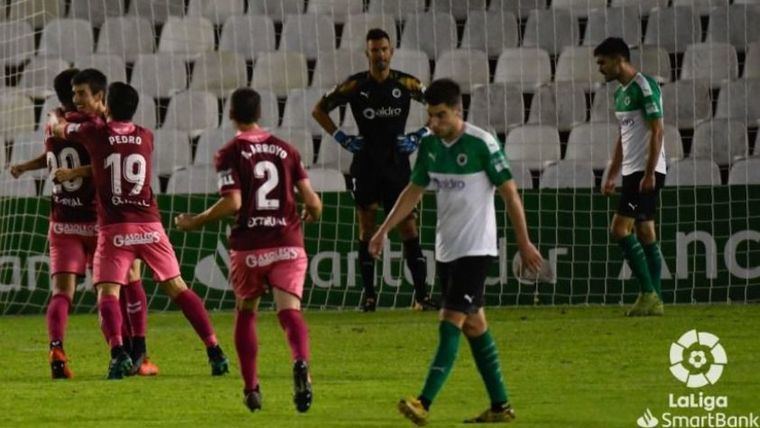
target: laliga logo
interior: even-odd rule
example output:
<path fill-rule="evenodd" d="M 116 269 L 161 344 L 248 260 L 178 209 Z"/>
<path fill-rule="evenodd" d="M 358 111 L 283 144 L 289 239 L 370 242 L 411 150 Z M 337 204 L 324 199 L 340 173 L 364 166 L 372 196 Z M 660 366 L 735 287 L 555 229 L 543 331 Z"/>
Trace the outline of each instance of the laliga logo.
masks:
<path fill-rule="evenodd" d="M 727 360 L 727 355 L 717 336 L 707 332 L 699 332 L 695 329 L 685 333 L 675 342 L 671 344 L 670 353 L 670 370 L 674 377 L 685 384 L 690 388 L 699 388 L 709 384 L 715 384 L 720 378 Z"/>

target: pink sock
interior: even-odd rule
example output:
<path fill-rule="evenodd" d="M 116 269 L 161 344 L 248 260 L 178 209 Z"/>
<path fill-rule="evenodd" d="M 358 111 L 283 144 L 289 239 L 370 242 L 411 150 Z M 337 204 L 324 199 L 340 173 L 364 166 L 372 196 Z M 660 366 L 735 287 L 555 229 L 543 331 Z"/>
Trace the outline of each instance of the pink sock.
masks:
<path fill-rule="evenodd" d="M 181 293 L 174 299 L 174 303 L 178 305 L 199 336 L 207 347 L 217 346 L 218 342 L 215 333 L 202 301 L 192 290 L 188 289 Z"/>
<path fill-rule="evenodd" d="M 147 298 L 141 280 L 137 280 L 129 283 L 126 287 L 122 287 L 126 310 L 126 315 L 128 322 L 131 327 L 131 336 L 140 337 L 145 337 L 147 326 Z"/>
<path fill-rule="evenodd" d="M 116 296 L 108 295 L 100 296 L 98 304 L 100 317 L 101 328 L 106 339 L 110 347 L 122 346 L 123 342 L 121 332 L 122 317 L 119 305 L 119 301 Z"/>
<path fill-rule="evenodd" d="M 239 361 L 242 378 L 243 378 L 246 392 L 255 389 L 258 384 L 256 360 L 258 351 L 258 346 L 256 332 L 256 314 L 251 311 L 237 311 L 236 316 L 234 333 L 235 343 Z"/>
<path fill-rule="evenodd" d="M 300 310 L 290 309 L 278 311 L 277 315 L 281 326 L 285 332 L 292 354 L 293 360 L 300 360 L 309 361 L 309 342 L 307 326 Z"/>
<path fill-rule="evenodd" d="M 71 304 L 71 302 L 68 296 L 64 294 L 55 294 L 50 299 L 46 314 L 48 332 L 50 342 L 60 341 L 62 344 L 64 337 L 67 326 L 68 314 Z"/>
<path fill-rule="evenodd" d="M 123 322 L 122 323 L 121 333 L 123 339 L 132 338 L 132 331 L 128 314 L 127 301 L 125 294 L 125 287 L 121 287 L 119 297 L 119 304 Z"/>

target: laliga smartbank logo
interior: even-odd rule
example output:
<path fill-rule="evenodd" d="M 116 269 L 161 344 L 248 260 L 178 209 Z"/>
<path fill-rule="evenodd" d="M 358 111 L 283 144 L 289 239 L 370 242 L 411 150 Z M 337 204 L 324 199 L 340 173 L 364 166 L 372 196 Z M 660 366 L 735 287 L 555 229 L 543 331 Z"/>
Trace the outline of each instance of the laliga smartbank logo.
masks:
<path fill-rule="evenodd" d="M 637 426 L 642 428 L 671 427 L 697 428 L 708 427 L 732 428 L 747 427 L 760 427 L 760 417 L 752 413 L 740 415 L 732 415 L 727 413 L 729 403 L 728 396 L 711 394 L 701 391 L 683 395 L 670 393 L 667 398 L 668 410 L 656 415 L 649 407 L 637 419 Z M 716 384 L 721 377 L 728 362 L 727 354 L 718 337 L 711 333 L 692 330 L 685 333 L 670 346 L 670 373 L 680 382 L 690 389 L 704 388 Z M 686 412 L 690 414 L 680 414 Z"/>

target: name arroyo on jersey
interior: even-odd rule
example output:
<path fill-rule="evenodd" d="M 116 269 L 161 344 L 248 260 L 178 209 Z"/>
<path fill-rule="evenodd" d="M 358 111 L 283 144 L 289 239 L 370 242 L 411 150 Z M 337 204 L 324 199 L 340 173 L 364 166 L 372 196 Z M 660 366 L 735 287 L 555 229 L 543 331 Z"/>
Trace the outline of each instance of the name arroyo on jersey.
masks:
<path fill-rule="evenodd" d="M 282 248 L 259 255 L 247 255 L 245 260 L 247 266 L 252 268 L 259 267 L 263 267 L 279 261 L 288 260 L 294 260 L 298 258 L 298 252 L 296 248 L 287 247 L 289 248 Z"/>
<path fill-rule="evenodd" d="M 113 237 L 113 242 L 114 246 L 119 247 L 135 245 L 140 245 L 156 243 L 160 242 L 161 234 L 157 231 L 150 231 L 152 232 L 136 233 L 131 233 L 123 235 L 119 234 Z"/>
<path fill-rule="evenodd" d="M 275 155 L 281 159 L 285 159 L 288 155 L 287 151 L 280 146 L 276 144 L 257 144 L 252 144 L 248 145 L 249 153 L 244 150 L 241 152 L 244 157 L 249 158 L 253 155 L 258 153 L 271 154 Z"/>

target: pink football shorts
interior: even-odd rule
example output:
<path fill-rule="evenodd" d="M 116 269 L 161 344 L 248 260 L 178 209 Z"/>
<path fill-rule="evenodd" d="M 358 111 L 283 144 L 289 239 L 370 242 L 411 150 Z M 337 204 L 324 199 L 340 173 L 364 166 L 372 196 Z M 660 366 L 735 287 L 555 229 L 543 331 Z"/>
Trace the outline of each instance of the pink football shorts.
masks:
<path fill-rule="evenodd" d="M 94 284 L 107 282 L 127 285 L 129 270 L 134 260 L 139 258 L 149 266 L 153 273 L 154 281 L 161 282 L 180 276 L 180 270 L 174 250 L 160 222 L 152 223 L 123 223 L 100 226 L 98 236 L 94 261 L 93 278 Z"/>
<path fill-rule="evenodd" d="M 237 298 L 242 299 L 254 299 L 264 294 L 269 286 L 274 287 L 296 296 L 299 300 L 302 296 L 305 277 L 308 261 L 304 247 L 276 247 L 246 251 L 231 251 L 230 282 Z"/>
<path fill-rule="evenodd" d="M 62 273 L 69 273 L 84 277 L 87 268 L 92 268 L 97 241 L 96 223 L 64 223 L 51 221 L 48 234 L 50 251 L 50 276 Z"/>

